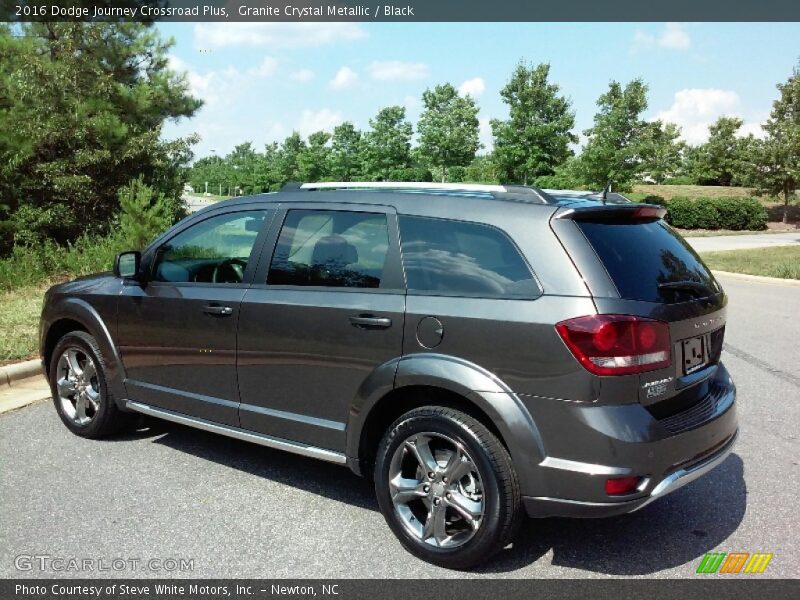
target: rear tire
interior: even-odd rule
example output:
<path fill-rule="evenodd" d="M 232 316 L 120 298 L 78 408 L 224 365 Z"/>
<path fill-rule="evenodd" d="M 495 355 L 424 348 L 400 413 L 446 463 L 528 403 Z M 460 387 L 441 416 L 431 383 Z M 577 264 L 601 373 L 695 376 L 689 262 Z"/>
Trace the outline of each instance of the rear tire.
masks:
<path fill-rule="evenodd" d="M 52 355 L 49 371 L 49 381 L 55 406 L 60 418 L 67 428 L 78 436 L 89 438 L 100 438 L 118 431 L 133 422 L 133 415 L 120 411 L 107 385 L 105 361 L 95 339 L 86 332 L 76 331 L 67 334 L 58 341 Z"/>
<path fill-rule="evenodd" d="M 377 452 L 374 477 L 378 503 L 387 523 L 404 547 L 419 558 L 446 568 L 467 569 L 485 561 L 511 541 L 518 528 L 522 511 L 518 480 L 509 453 L 497 437 L 473 417 L 454 409 L 436 406 L 426 406 L 409 411 L 394 422 L 385 434 Z"/>

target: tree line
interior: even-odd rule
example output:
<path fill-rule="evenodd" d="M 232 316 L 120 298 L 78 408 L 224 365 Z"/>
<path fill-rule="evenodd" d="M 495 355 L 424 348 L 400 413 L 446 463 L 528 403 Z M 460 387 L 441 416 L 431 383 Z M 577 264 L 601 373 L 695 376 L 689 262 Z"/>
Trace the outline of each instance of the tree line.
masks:
<path fill-rule="evenodd" d="M 622 192 L 639 182 L 753 186 L 770 195 L 782 197 L 787 205 L 798 188 L 800 165 L 800 74 L 796 68 L 786 82 L 778 85 L 779 95 L 764 129 L 764 139 L 739 135 L 744 121 L 736 117 L 723 116 L 710 126 L 708 141 L 694 147 L 682 141 L 680 127 L 659 120 L 647 121 L 643 116 L 648 107 L 647 86 L 640 78 L 624 84 L 612 80 L 598 99 L 593 125 L 585 131 L 583 148 L 576 154 L 575 114 L 559 85 L 550 81 L 550 65 L 519 62 L 499 94 L 508 108 L 508 118 L 491 120 L 493 151 L 480 155 L 478 107 L 474 97 L 459 94 L 453 84 L 443 83 L 423 92 L 423 110 L 416 126 L 417 146 L 412 145 L 414 129 L 401 105 L 382 108 L 369 122 L 369 130 L 360 132 L 351 122 L 343 122 L 330 133 L 318 131 L 303 139 L 296 131 L 280 143 L 271 143 L 261 152 L 248 142 L 239 145 L 226 157 L 212 156 L 195 161 L 189 180 L 196 191 L 229 194 L 248 194 L 278 189 L 288 181 L 405 181 L 500 182 L 554 188 L 602 189 L 609 184 Z"/>
<path fill-rule="evenodd" d="M 196 136 L 169 141 L 161 137 L 165 120 L 192 117 L 203 103 L 190 95 L 185 75 L 169 69 L 167 55 L 172 42 L 162 39 L 150 23 L 0 23 L 0 256 L 18 245 L 33 247 L 47 240 L 69 244 L 82 235 L 129 229 L 137 239 L 146 234 L 134 231 L 139 223 L 171 223 L 182 214 L 182 188 L 188 180 L 196 191 L 249 194 L 278 189 L 288 181 L 349 180 L 434 180 L 533 184 L 543 187 L 600 189 L 610 182 L 621 191 L 640 181 L 754 186 L 789 203 L 800 181 L 800 75 L 796 68 L 781 85 L 762 139 L 738 136 L 742 120 L 724 116 L 710 128 L 708 143 L 693 147 L 682 142 L 676 125 L 643 119 L 647 106 L 647 85 L 639 78 L 624 84 L 613 80 L 598 99 L 593 125 L 583 132 L 580 149 L 571 102 L 551 79 L 549 65 L 518 62 L 500 94 L 508 110 L 507 118 L 490 121 L 493 149 L 481 154 L 477 101 L 446 82 L 423 92 L 421 117 L 413 125 L 400 105 L 380 109 L 363 132 L 347 121 L 330 132 L 319 131 L 304 137 L 295 132 L 282 141 L 257 148 L 250 143 L 241 144 L 225 157 L 203 157 L 192 164 Z"/>

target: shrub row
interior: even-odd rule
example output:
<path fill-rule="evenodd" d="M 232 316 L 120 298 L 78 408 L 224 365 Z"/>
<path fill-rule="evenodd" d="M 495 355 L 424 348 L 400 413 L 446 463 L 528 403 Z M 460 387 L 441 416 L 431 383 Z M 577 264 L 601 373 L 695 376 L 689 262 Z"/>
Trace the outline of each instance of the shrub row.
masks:
<path fill-rule="evenodd" d="M 126 243 L 120 235 L 100 236 L 91 236 L 85 235 L 66 247 L 60 246 L 49 240 L 35 246 L 15 246 L 10 256 L 0 259 L 0 290 L 9 290 L 28 285 L 36 285 L 112 269 L 115 254 L 126 248 Z"/>
<path fill-rule="evenodd" d="M 757 199 L 746 197 L 691 198 L 677 196 L 667 201 L 659 196 L 645 196 L 641 198 L 637 197 L 630 198 L 634 201 L 660 205 L 667 208 L 667 221 L 675 227 L 684 229 L 765 230 L 767 225 L 768 217 L 766 209 Z"/>

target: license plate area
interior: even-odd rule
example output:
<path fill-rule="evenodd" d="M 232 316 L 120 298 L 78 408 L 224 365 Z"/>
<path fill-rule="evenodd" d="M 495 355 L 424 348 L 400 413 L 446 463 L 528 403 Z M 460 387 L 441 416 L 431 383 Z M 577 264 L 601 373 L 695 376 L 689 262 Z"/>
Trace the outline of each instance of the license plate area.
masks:
<path fill-rule="evenodd" d="M 700 336 L 681 341 L 683 372 L 685 376 L 705 366 L 707 362 L 705 348 L 705 336 Z"/>

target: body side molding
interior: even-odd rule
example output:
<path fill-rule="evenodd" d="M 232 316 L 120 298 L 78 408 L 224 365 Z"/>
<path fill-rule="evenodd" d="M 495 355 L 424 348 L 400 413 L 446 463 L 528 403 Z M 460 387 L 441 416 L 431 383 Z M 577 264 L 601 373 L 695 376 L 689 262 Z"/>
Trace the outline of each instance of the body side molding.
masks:
<path fill-rule="evenodd" d="M 210 432 L 223 435 L 244 441 L 313 458 L 324 460 L 332 463 L 344 465 L 346 461 L 345 454 L 326 449 L 286 440 L 231 426 L 216 423 L 148 405 L 131 400 L 127 400 L 125 404 L 128 409 L 136 412 Z"/>

